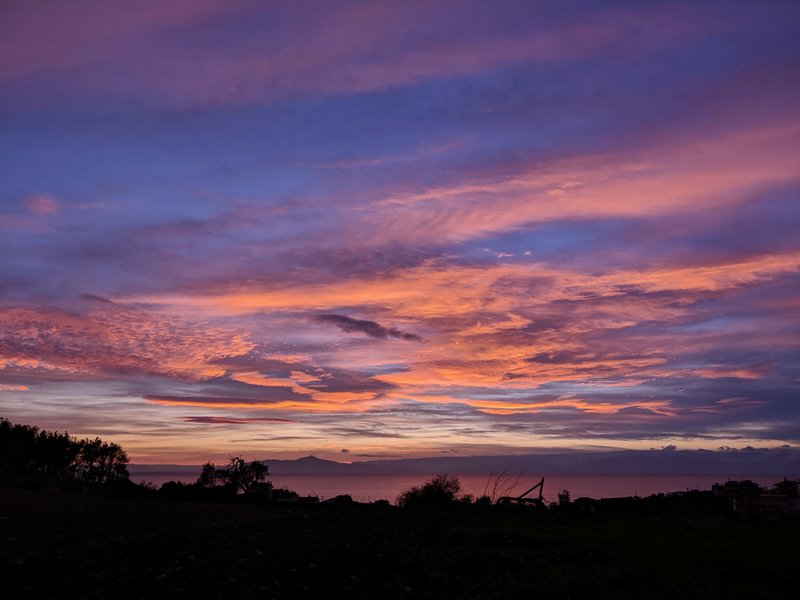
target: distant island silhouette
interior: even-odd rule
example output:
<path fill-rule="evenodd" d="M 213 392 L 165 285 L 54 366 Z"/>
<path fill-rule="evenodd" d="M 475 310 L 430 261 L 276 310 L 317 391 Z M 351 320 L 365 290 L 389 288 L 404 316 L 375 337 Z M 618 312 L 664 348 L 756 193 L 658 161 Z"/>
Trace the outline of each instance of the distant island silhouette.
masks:
<path fill-rule="evenodd" d="M 262 459 L 274 474 L 344 475 L 363 474 L 427 474 L 441 472 L 455 472 L 463 474 L 479 474 L 498 473 L 505 470 L 532 475 L 564 474 L 699 474 L 738 475 L 743 473 L 771 475 L 780 474 L 790 475 L 800 474 L 800 449 L 788 447 L 766 449 L 750 448 L 738 450 L 681 450 L 673 449 L 553 452 L 494 456 L 460 456 L 372 460 L 347 463 L 318 458 L 312 455 L 292 460 Z M 143 474 L 154 471 L 195 472 L 200 466 L 165 464 L 131 464 L 132 473 Z"/>

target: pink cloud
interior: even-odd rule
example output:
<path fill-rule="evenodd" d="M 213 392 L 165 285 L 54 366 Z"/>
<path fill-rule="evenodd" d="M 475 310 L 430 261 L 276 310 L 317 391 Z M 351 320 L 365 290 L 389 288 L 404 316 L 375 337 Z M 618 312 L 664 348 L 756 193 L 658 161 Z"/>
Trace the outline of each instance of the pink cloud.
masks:
<path fill-rule="evenodd" d="M 701 139 L 665 136 L 646 145 L 621 152 L 579 156 L 561 160 L 539 161 L 510 175 L 503 164 L 495 177 L 488 173 L 479 179 L 470 178 L 427 189 L 388 194 L 364 209 L 365 216 L 353 235 L 360 235 L 363 244 L 385 244 L 388 238 L 417 244 L 475 239 L 487 235 L 518 229 L 531 224 L 568 219 L 617 218 L 646 218 L 695 214 L 724 209 L 749 199 L 754 193 L 798 180 L 797 144 L 800 120 L 793 117 L 742 131 L 716 131 Z"/>
<path fill-rule="evenodd" d="M 56 214 L 59 210 L 59 206 L 55 199 L 47 195 L 35 195 L 25 198 L 22 202 L 25 210 L 31 214 L 38 216 L 47 216 Z"/>
<path fill-rule="evenodd" d="M 0 373 L 5 368 L 35 371 L 49 371 L 76 378 L 105 376 L 124 373 L 164 376 L 193 381 L 224 375 L 225 369 L 213 363 L 216 359 L 247 354 L 254 346 L 242 332 L 194 323 L 177 318 L 151 314 L 106 303 L 95 302 L 86 314 L 76 314 L 60 310 L 25 307 L 11 307 L 0 311 Z"/>
<path fill-rule="evenodd" d="M 290 95 L 358 93 L 410 85 L 436 78 L 464 76 L 511 64 L 553 61 L 606 54 L 621 57 L 635 57 L 691 37 L 728 27 L 722 15 L 681 3 L 656 12 L 640 8 L 608 9 L 555 22 L 534 24 L 518 32 L 507 32 L 493 10 L 478 11 L 480 25 L 470 36 L 442 36 L 442 26 L 471 11 L 460 2 L 351 3 L 307 6 L 302 3 L 263 4 L 258 6 L 233 2 L 200 1 L 196 2 L 145 2 L 111 7 L 103 2 L 84 3 L 79 7 L 54 4 L 45 14 L 22 3 L 9 12 L 0 31 L 0 55 L 13 58 L 0 62 L 0 80 L 35 81 L 36 77 L 60 78 L 65 90 L 132 95 L 151 102 L 155 98 L 178 106 L 245 103 Z M 197 43 L 189 36 L 175 36 L 175 30 L 194 32 L 198 40 L 222 18 L 242 30 L 225 45 Z M 249 22 L 262 22 L 265 28 L 256 35 Z M 271 30 L 270 23 L 279 23 L 280 31 Z"/>

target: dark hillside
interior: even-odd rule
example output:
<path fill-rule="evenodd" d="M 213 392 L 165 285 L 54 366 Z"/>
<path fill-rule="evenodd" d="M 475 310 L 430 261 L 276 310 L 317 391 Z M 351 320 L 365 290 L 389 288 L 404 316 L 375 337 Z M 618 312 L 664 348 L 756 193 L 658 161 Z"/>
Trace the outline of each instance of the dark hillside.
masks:
<path fill-rule="evenodd" d="M 0 488 L 0 572 L 5 598 L 472 598 L 694 598 L 771 597 L 794 586 L 798 522 L 756 523 L 718 516 L 609 514 L 602 516 L 540 514 L 524 509 L 497 510 L 455 505 L 446 510 L 414 510 L 375 505 L 275 507 L 161 502 L 156 498 L 119 499 L 90 494 L 6 489 Z"/>

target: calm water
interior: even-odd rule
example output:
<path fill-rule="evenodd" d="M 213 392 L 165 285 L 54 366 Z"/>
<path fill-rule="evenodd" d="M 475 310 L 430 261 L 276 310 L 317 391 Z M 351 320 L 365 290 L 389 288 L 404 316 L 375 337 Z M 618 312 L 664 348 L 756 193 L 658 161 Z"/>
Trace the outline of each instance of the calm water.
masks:
<path fill-rule="evenodd" d="M 709 490 L 714 483 L 723 483 L 729 479 L 749 479 L 767 487 L 783 479 L 782 475 L 743 475 L 550 475 L 545 477 L 544 496 L 547 501 L 554 501 L 559 490 L 568 489 L 573 499 L 583 496 L 595 498 L 603 498 L 639 495 L 643 496 L 663 492 L 685 491 L 691 489 Z M 275 475 L 271 480 L 275 487 L 290 489 L 302 495 L 315 495 L 323 499 L 349 493 L 356 501 L 368 502 L 383 498 L 393 502 L 401 492 L 413 485 L 419 485 L 430 479 L 434 475 Z M 494 480 L 487 475 L 459 475 L 464 491 L 477 497 L 486 493 L 491 496 Z M 136 482 L 144 481 L 151 482 L 157 486 L 169 480 L 183 481 L 189 483 L 196 480 L 198 474 L 174 473 L 165 472 L 161 473 L 138 474 L 132 469 L 131 479 Z M 512 479 L 498 482 L 496 496 L 521 493 L 539 481 L 533 477 L 525 477 L 516 482 Z"/>

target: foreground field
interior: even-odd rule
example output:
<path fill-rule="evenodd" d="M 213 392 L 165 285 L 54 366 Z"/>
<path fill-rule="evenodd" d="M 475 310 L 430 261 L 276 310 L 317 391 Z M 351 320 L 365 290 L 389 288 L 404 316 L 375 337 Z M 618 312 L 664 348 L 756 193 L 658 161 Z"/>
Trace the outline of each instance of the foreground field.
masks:
<path fill-rule="evenodd" d="M 294 507 L 290 508 L 162 502 L 154 498 L 128 499 L 0 488 L 0 577 L 5 598 L 532 598 L 688 598 L 776 597 L 776 592 L 791 592 L 796 581 L 798 522 L 750 523 L 710 516 L 562 515 L 456 506 L 447 511 L 418 511 L 371 505 Z"/>

